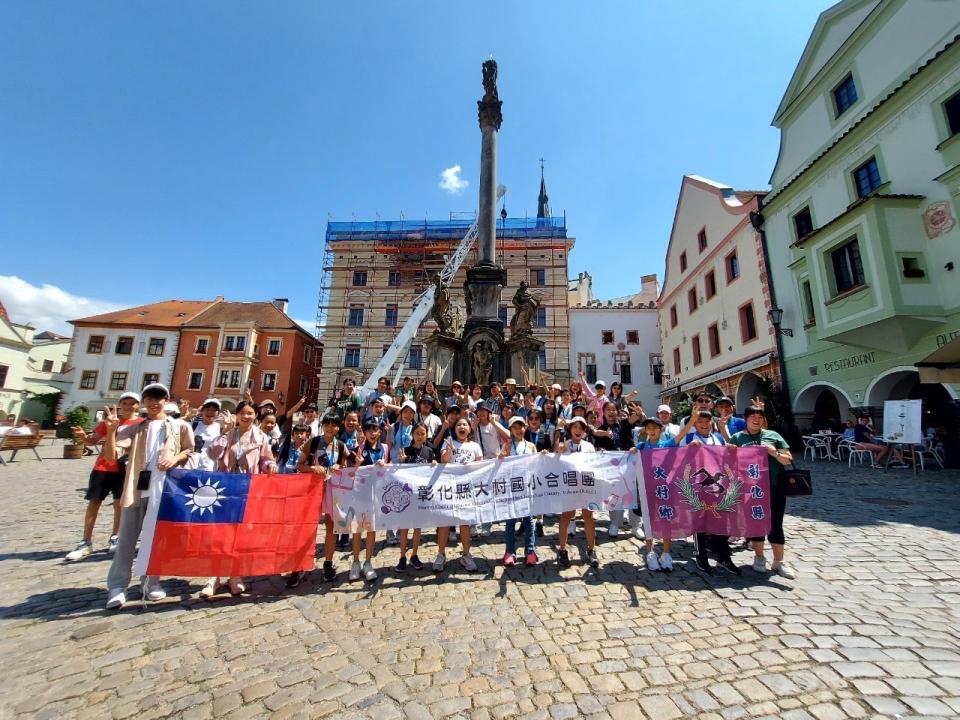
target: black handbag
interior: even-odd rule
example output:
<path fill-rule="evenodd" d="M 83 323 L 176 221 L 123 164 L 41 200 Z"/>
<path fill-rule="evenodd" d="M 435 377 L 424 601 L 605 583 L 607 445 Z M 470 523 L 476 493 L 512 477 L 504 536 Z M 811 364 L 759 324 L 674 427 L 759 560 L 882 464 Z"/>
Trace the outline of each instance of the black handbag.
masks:
<path fill-rule="evenodd" d="M 801 496 L 811 496 L 813 491 L 811 474 L 809 470 L 798 468 L 794 463 L 782 470 L 779 480 L 783 495 L 786 497 Z"/>

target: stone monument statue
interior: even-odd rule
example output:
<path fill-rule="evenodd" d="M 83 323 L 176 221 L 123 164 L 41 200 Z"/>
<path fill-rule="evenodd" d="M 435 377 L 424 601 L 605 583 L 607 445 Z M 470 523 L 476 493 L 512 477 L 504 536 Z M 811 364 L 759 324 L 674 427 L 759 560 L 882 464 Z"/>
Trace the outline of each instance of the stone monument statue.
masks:
<path fill-rule="evenodd" d="M 489 384 L 493 365 L 493 352 L 490 343 L 486 340 L 478 340 L 473 347 L 472 353 L 474 376 L 475 382 L 485 386 Z"/>
<path fill-rule="evenodd" d="M 451 301 L 449 289 L 442 284 L 441 276 L 438 272 L 434 279 L 436 288 L 431 316 L 436 323 L 439 334 L 454 335 L 459 330 L 457 320 L 458 313 Z"/>
<path fill-rule="evenodd" d="M 512 300 L 515 311 L 510 323 L 511 337 L 519 337 L 525 335 L 531 335 L 535 314 L 541 303 L 540 297 L 528 291 L 528 285 L 525 281 L 521 281 L 520 285 Z"/>

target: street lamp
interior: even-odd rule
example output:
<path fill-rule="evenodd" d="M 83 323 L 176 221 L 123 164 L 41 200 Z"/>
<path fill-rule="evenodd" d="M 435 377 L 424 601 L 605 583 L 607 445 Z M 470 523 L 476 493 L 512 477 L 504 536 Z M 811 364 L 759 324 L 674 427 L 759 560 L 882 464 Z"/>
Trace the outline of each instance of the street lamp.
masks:
<path fill-rule="evenodd" d="M 790 337 L 793 337 L 793 330 L 788 328 L 782 328 L 781 325 L 784 311 L 775 305 L 771 309 L 768 314 L 775 331 L 779 335 Z"/>

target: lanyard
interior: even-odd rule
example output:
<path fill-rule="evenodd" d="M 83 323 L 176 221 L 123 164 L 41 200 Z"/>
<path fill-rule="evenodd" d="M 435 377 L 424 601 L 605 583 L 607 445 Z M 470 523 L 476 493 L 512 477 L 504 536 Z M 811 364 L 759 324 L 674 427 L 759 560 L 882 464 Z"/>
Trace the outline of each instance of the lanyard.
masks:
<path fill-rule="evenodd" d="M 371 464 L 378 462 L 383 458 L 383 448 L 382 443 L 375 451 L 365 445 L 365 449 L 371 461 Z"/>
<path fill-rule="evenodd" d="M 579 452 L 581 451 L 581 447 L 580 443 L 575 443 L 571 440 L 568 444 L 568 446 L 571 452 Z"/>
<path fill-rule="evenodd" d="M 529 454 L 529 447 L 525 441 L 521 441 L 522 452 L 518 451 L 518 446 L 516 440 L 511 440 L 512 444 L 513 451 L 513 455 L 522 455 Z"/>

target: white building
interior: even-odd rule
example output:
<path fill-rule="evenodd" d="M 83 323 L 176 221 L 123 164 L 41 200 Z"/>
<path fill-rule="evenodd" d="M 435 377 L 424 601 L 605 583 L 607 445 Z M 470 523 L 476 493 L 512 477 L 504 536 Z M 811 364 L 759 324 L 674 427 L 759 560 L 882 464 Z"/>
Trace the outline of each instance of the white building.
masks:
<path fill-rule="evenodd" d="M 776 339 L 769 315 L 772 306 L 760 233 L 752 226 L 763 194 L 756 191 L 741 191 L 702 177 L 686 175 L 682 181 L 666 259 L 666 273 L 660 301 L 660 324 L 665 370 L 663 397 L 669 401 L 681 401 L 699 391 L 732 397 L 741 412 L 767 379 L 777 388 L 781 384 Z"/>
<path fill-rule="evenodd" d="M 657 275 L 646 275 L 641 278 L 641 291 L 633 295 L 602 301 L 592 299 L 588 286 L 583 295 L 574 285 L 578 281 L 572 280 L 570 290 L 587 302 L 572 305 L 568 310 L 570 326 L 570 366 L 574 373 L 583 371 L 591 383 L 600 378 L 610 387 L 614 381 L 621 383 L 624 395 L 636 390 L 646 412 L 651 415 L 656 408 L 661 387 L 659 375 L 653 370 L 661 361 L 661 348 L 656 301 L 658 294 Z M 582 287 L 585 273 L 577 277 Z"/>
<path fill-rule="evenodd" d="M 60 407 L 63 413 L 77 406 L 84 406 L 94 412 L 113 402 L 125 391 L 139 392 L 147 383 L 158 382 L 171 386 L 180 335 L 180 326 L 210 306 L 213 301 L 192 301 L 170 300 L 71 321 L 75 329 L 66 376 L 71 383 Z"/>

